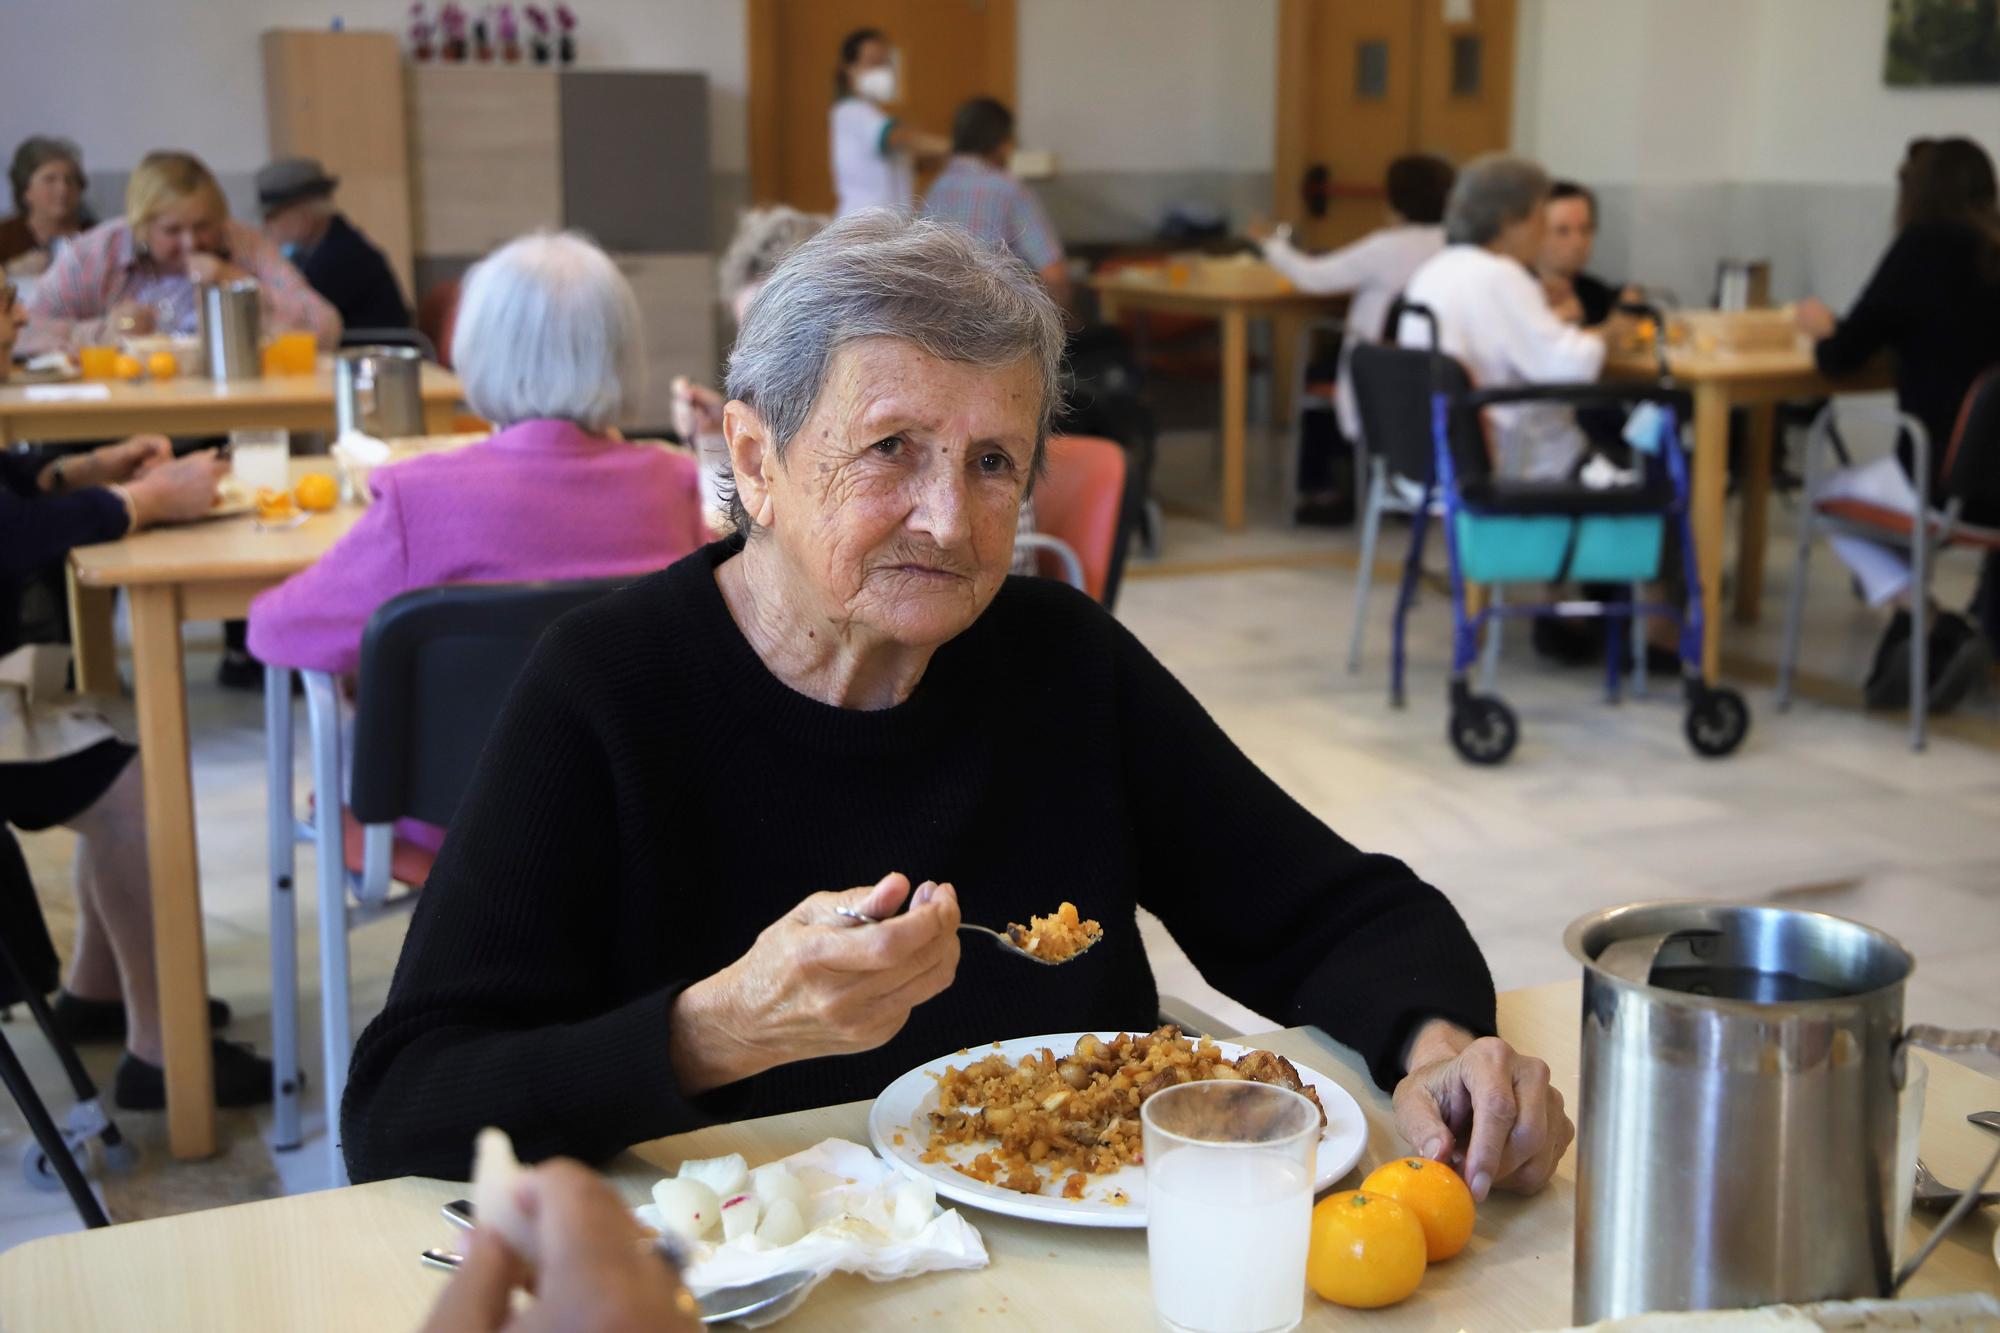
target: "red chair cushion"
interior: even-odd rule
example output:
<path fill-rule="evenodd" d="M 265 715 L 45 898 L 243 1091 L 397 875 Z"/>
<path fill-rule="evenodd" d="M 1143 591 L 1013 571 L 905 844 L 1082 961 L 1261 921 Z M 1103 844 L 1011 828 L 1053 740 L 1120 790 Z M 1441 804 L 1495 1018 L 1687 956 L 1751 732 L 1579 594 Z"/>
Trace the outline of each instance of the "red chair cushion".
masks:
<path fill-rule="evenodd" d="M 1076 552 L 1082 565 L 1088 593 L 1102 601 L 1118 534 L 1124 493 L 1126 460 L 1123 448 L 1111 440 L 1092 437 L 1056 437 L 1049 439 L 1045 473 L 1034 491 L 1036 529 L 1061 539 Z"/>
<path fill-rule="evenodd" d="M 1885 532 L 1907 537 L 1915 531 L 1913 515 L 1905 511 L 1852 498 L 1832 498 L 1816 502 L 1816 509 L 1827 516 L 1879 529 Z M 1984 549 L 2000 549 L 2000 529 L 1961 525 L 1952 530 L 1950 544 L 1977 547 Z M 1939 526 L 1933 521 L 1933 530 Z"/>

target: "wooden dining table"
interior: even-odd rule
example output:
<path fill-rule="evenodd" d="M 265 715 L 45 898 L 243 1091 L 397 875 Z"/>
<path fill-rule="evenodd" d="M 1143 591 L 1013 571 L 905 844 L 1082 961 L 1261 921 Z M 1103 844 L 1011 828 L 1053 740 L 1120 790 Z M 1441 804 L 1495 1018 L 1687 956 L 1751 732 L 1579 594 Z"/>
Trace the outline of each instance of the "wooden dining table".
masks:
<path fill-rule="evenodd" d="M 1347 309 L 1348 296 L 1300 292 L 1274 270 L 1261 263 L 1228 264 L 1210 261 L 1188 265 L 1185 275 L 1178 264 L 1123 269 L 1091 280 L 1103 322 L 1116 323 L 1126 314 L 1180 314 L 1218 321 L 1221 333 L 1221 386 L 1220 429 L 1222 442 L 1221 517 L 1227 531 L 1240 531 L 1245 527 L 1249 364 L 1249 326 L 1253 320 L 1267 320 L 1271 327 L 1271 421 L 1289 422 L 1301 326 L 1307 321 L 1338 315 Z"/>
<path fill-rule="evenodd" d="M 1893 367 L 1879 359 L 1856 374 L 1833 379 L 1817 370 L 1810 342 L 1801 340 L 1787 348 L 1747 350 L 1685 346 L 1669 349 L 1668 362 L 1673 378 L 1692 394 L 1694 439 L 1690 472 L 1690 520 L 1706 614 L 1702 646 L 1702 670 L 1711 681 L 1720 675 L 1722 633 L 1722 586 L 1726 549 L 1726 516 L 1731 418 L 1735 408 L 1747 409 L 1739 489 L 1738 547 L 1733 611 L 1736 621 L 1753 624 L 1760 615 L 1768 530 L 1768 509 L 1776 442 L 1776 408 L 1781 402 L 1892 388 Z M 1655 380 L 1661 371 L 1653 350 L 1617 350 L 1606 359 L 1603 374 L 1610 379 Z"/>
<path fill-rule="evenodd" d="M 440 1218 L 440 1206 L 469 1192 L 463 1183 L 404 1178 L 33 1241 L 0 1255 L 0 1328 L 46 1330 L 415 1329 L 448 1279 L 417 1262 L 425 1247 L 461 1248 L 463 1236 Z M 988 1248 L 989 1266 L 882 1283 L 835 1274 L 783 1325 L 797 1330 L 1018 1328 L 1127 1330 L 1153 1326 L 1145 1232 L 1056 1226 L 964 1208 Z M 1570 1324 L 1575 1153 L 1571 1153 L 1546 1191 L 1531 1198 L 1497 1194 L 1483 1204 L 1467 1251 L 1427 1272 L 1417 1293 L 1399 1306 L 1361 1314 L 1306 1296 L 1305 1329 L 1370 1328 L 1382 1333 L 1557 1329 Z M 866 1143 L 866 1101 L 712 1127 L 639 1145 L 610 1162 L 607 1175 L 633 1203 L 683 1159 L 740 1152 L 753 1163 L 774 1160 L 833 1136 Z M 1930 1070 L 1920 1151 L 1942 1178 L 1964 1181 L 1992 1151 L 1992 1134 L 1964 1122 L 1968 1113 L 2000 1106 L 2000 1082 L 1942 1057 L 1924 1055 Z M 1368 1145 L 1359 1167 L 1334 1188 L 1351 1188 L 1372 1167 L 1408 1150 L 1396 1137 L 1389 1100 L 1369 1079 L 1362 1059 L 1317 1030 L 1297 1028 L 1240 1040 L 1269 1048 L 1328 1075 L 1356 1097 L 1368 1120 Z M 1554 1085 L 1576 1106 L 1580 1004 L 1578 983 L 1566 982 L 1504 993 L 1498 1009 L 1501 1035 L 1550 1061 Z M 1904 1291 L 1909 1297 L 2000 1291 L 1991 1210 L 1963 1222 Z M 1920 1215 L 1911 1224 L 1913 1239 L 1936 1219 Z"/>

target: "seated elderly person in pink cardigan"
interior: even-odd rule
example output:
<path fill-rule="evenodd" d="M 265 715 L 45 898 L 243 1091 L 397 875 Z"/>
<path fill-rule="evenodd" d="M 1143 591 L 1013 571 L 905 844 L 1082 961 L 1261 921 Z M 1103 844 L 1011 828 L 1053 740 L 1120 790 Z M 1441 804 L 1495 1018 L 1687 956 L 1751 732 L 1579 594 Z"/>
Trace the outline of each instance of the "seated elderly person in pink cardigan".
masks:
<path fill-rule="evenodd" d="M 471 269 L 465 283 L 451 351 L 470 407 L 500 428 L 490 439 L 462 449 L 413 458 L 373 473 L 374 503 L 353 529 L 313 565 L 252 602 L 248 646 L 264 662 L 340 674 L 356 670 L 364 628 L 377 607 L 406 591 L 443 584 L 596 578 L 656 571 L 706 543 L 697 466 L 688 455 L 628 442 L 609 432 L 639 391 L 645 358 L 635 294 L 610 258 L 585 238 L 567 233 L 530 235 L 506 244 Z M 434 850 L 442 835 L 426 836 L 406 823 L 401 832 Z"/>

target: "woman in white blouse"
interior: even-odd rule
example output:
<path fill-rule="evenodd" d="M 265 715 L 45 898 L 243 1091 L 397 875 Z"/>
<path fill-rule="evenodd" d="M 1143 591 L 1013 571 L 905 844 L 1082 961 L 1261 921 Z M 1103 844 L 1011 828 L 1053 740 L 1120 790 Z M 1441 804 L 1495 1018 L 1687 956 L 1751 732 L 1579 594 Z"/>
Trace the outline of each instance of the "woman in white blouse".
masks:
<path fill-rule="evenodd" d="M 1566 323 L 1554 312 L 1530 267 L 1540 249 L 1550 177 L 1538 164 L 1496 153 L 1476 158 L 1460 172 L 1445 209 L 1446 247 L 1417 271 L 1406 287 L 1406 300 L 1435 312 L 1441 350 L 1461 362 L 1479 387 L 1493 388 L 1532 383 L 1591 381 L 1599 375 L 1608 340 L 1626 337 L 1633 321 L 1616 311 L 1604 324 L 1587 330 Z M 1539 403 L 1489 410 L 1497 450 L 1496 469 L 1506 476 L 1548 479 L 1565 478 L 1584 456 L 1586 444 L 1571 412 L 1559 404 Z M 1396 338 L 1404 346 L 1429 346 L 1430 332 L 1425 320 L 1405 314 Z"/>
<path fill-rule="evenodd" d="M 946 156 L 950 150 L 949 139 L 904 124 L 885 108 L 899 99 L 898 74 L 893 49 L 882 31 L 870 28 L 851 32 L 842 42 L 836 80 L 838 97 L 830 113 L 831 168 L 837 195 L 837 217 L 876 207 L 908 214 L 914 203 L 912 165 Z"/>

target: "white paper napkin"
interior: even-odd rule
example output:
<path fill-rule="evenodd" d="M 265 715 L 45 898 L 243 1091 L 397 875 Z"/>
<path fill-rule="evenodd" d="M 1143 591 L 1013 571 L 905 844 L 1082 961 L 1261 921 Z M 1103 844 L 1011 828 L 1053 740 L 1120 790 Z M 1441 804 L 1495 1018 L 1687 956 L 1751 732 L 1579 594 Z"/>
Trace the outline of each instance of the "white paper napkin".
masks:
<path fill-rule="evenodd" d="M 725 1244 L 710 1242 L 699 1245 L 684 1279 L 698 1295 L 719 1287 L 740 1285 L 790 1271 L 813 1271 L 817 1281 L 834 1272 L 849 1272 L 882 1282 L 934 1271 L 984 1268 L 989 1260 L 980 1233 L 954 1209 L 941 1209 L 916 1236 L 898 1241 L 868 1218 L 880 1215 L 878 1202 L 901 1177 L 868 1148 L 842 1139 L 829 1139 L 780 1161 L 807 1185 L 808 1199 L 802 1211 L 808 1234 L 793 1244 L 775 1248 L 751 1234 Z M 660 1220 L 649 1203 L 636 1210 L 642 1222 L 657 1228 Z M 741 1322 L 751 1328 L 765 1323 L 753 1317 Z"/>

